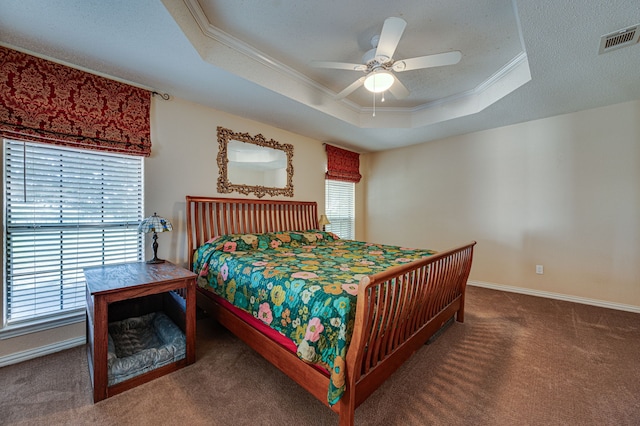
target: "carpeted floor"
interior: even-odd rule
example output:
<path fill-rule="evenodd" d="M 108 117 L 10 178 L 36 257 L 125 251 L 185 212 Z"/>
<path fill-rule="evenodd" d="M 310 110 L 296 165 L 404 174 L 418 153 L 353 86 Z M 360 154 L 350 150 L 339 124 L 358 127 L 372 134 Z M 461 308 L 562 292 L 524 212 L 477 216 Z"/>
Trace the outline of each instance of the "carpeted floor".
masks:
<path fill-rule="evenodd" d="M 465 324 L 454 323 L 432 343 L 423 347 L 356 411 L 356 425 L 640 425 L 640 315 L 636 314 L 473 287 L 468 287 Z M 207 318 L 197 323 L 197 362 L 193 365 L 96 404 L 92 403 L 85 349 L 80 347 L 0 369 L 0 424 L 19 425 L 260 425 L 336 425 L 338 417 L 229 333 Z"/>

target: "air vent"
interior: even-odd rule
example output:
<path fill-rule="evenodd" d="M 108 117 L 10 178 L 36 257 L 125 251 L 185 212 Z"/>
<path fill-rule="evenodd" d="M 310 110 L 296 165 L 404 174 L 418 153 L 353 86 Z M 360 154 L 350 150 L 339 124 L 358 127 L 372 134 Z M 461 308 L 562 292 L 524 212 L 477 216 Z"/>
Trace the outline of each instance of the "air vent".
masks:
<path fill-rule="evenodd" d="M 600 45 L 599 54 L 605 53 L 610 51 L 629 46 L 637 43 L 640 35 L 640 31 L 638 31 L 640 24 L 630 27 L 602 36 Z"/>

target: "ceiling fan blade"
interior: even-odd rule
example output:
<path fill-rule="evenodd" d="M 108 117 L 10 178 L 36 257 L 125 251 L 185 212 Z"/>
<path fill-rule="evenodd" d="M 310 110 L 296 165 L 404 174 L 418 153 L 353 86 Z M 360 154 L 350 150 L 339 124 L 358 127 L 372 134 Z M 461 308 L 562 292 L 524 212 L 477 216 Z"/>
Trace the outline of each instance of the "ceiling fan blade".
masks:
<path fill-rule="evenodd" d="M 317 68 L 322 68 L 339 69 L 361 71 L 365 71 L 367 67 L 362 64 L 356 64 L 339 62 L 325 61 L 311 61 L 310 65 Z"/>
<path fill-rule="evenodd" d="M 410 70 L 457 64 L 461 58 L 461 52 L 457 51 L 452 51 L 443 53 L 418 57 L 396 61 L 393 66 L 392 69 L 397 72 L 409 71 Z"/>
<path fill-rule="evenodd" d="M 337 100 L 344 98 L 363 85 L 365 78 L 365 76 L 363 76 L 337 94 L 335 98 Z"/>
<path fill-rule="evenodd" d="M 403 19 L 396 17 L 389 17 L 384 22 L 378 43 L 375 56 L 377 58 L 382 57 L 387 59 L 381 62 L 386 62 L 392 58 L 398 44 L 407 24 Z"/>
<path fill-rule="evenodd" d="M 402 84 L 398 78 L 394 76 L 395 81 L 392 85 L 388 90 L 395 98 L 399 100 L 402 99 L 406 98 L 409 94 L 410 93 L 408 89 Z"/>

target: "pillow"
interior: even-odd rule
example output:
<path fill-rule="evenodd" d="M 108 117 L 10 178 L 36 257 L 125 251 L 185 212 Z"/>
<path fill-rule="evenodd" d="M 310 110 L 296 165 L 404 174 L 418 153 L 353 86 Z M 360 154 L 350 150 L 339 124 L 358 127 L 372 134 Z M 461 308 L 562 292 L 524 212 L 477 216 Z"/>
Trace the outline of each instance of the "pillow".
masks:
<path fill-rule="evenodd" d="M 260 250 L 281 247 L 297 247 L 314 244 L 321 244 L 334 241 L 339 240 L 338 236 L 330 232 L 314 230 L 309 230 L 305 231 L 281 231 L 272 233 L 254 234 L 231 234 L 210 240 L 209 244 L 213 244 L 215 250 L 226 252 L 241 252 L 259 249 Z"/>

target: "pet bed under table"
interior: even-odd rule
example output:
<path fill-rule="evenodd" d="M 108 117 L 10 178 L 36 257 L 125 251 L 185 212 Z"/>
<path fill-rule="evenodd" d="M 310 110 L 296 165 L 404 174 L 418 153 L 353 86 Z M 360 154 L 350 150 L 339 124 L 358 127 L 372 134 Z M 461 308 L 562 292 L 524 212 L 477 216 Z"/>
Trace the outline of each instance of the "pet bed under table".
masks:
<path fill-rule="evenodd" d="M 156 312 L 145 315 L 109 323 L 107 369 L 108 367 L 108 386 L 113 385 L 184 358 L 186 351 L 186 339 L 184 334 L 177 325 L 173 323 L 167 315 L 161 312 Z"/>

